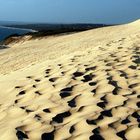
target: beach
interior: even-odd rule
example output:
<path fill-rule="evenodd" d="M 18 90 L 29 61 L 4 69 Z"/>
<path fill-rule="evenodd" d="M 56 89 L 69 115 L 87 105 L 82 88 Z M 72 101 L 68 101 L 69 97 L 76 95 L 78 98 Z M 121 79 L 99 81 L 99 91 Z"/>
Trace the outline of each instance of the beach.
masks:
<path fill-rule="evenodd" d="M 24 139 L 37 140 L 104 140 L 140 140 L 140 134 L 140 65 L 140 20 L 131 23 L 122 25 L 106 27 L 72 34 L 64 35 L 43 37 L 43 38 L 30 39 L 30 36 L 25 36 L 21 39 L 8 45 L 9 49 L 0 50 L 0 133 L 0 140 L 20 140 Z"/>

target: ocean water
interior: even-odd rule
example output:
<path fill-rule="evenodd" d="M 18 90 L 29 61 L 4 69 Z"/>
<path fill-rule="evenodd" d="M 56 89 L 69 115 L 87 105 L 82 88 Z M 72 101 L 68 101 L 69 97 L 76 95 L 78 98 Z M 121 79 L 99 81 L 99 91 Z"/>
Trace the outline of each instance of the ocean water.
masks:
<path fill-rule="evenodd" d="M 29 32 L 33 32 L 33 30 L 27 29 L 14 28 L 10 27 L 6 27 L 0 26 L 0 41 L 1 41 L 7 37 L 14 34 L 22 35 L 28 33 Z"/>

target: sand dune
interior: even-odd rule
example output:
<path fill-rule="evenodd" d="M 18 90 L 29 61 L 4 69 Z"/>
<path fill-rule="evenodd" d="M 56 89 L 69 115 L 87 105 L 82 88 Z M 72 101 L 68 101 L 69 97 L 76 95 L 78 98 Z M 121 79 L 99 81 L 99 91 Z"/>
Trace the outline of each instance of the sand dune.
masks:
<path fill-rule="evenodd" d="M 9 49 L 7 49 L 0 51 L 0 114 L 0 140 L 21 140 L 25 139 L 36 140 L 89 140 L 140 140 L 140 134 L 140 66 L 140 21 L 136 21 L 136 22 L 124 25 L 103 28 L 69 35 L 54 37 L 50 37 L 33 40 L 26 40 L 11 44 Z"/>

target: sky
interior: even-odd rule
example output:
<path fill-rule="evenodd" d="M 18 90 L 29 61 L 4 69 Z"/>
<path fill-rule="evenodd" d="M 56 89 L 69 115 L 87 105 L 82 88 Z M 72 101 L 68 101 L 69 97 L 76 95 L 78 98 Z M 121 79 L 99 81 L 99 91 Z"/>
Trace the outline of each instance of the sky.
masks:
<path fill-rule="evenodd" d="M 95 23 L 114 24 L 118 24 L 130 22 L 132 21 L 140 18 L 140 0 L 0 0 L 0 21 L 9 21 L 30 22 L 34 22 L 55 23 Z"/>

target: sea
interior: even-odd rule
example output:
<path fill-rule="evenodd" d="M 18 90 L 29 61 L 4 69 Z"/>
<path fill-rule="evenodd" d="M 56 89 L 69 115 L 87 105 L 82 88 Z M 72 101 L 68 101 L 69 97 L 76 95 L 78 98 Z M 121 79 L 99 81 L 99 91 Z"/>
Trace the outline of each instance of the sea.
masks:
<path fill-rule="evenodd" d="M 23 29 L 10 27 L 0 26 L 0 41 L 4 40 L 6 38 L 11 35 L 18 34 L 19 35 L 23 35 L 30 32 L 36 32 L 34 30 L 28 29 Z"/>

